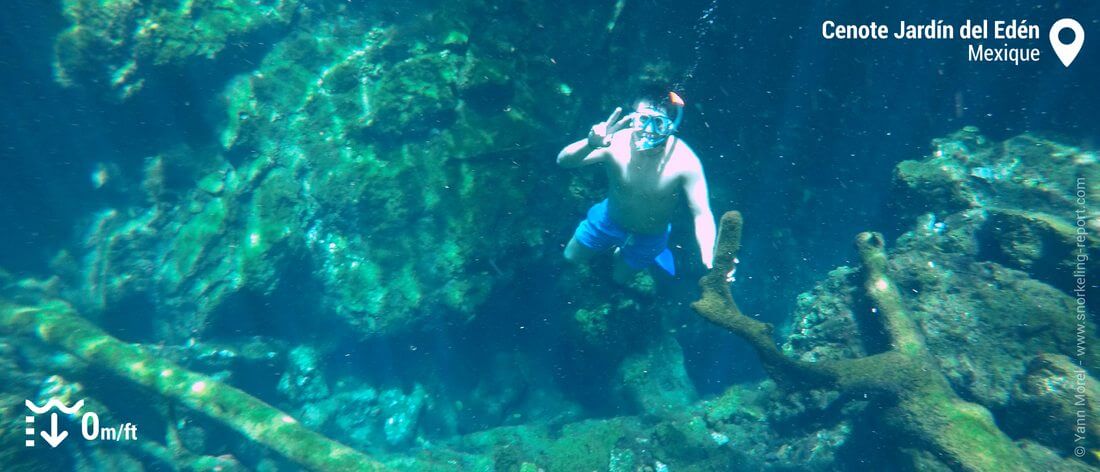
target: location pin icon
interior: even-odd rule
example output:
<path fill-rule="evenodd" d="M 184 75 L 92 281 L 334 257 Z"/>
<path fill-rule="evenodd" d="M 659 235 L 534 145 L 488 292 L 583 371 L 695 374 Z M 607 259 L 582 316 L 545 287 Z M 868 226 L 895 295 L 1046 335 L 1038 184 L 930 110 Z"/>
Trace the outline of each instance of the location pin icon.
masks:
<path fill-rule="evenodd" d="M 1065 67 L 1069 67 L 1080 51 L 1084 41 L 1084 31 L 1082 27 L 1076 20 L 1069 18 L 1064 18 L 1055 22 L 1052 26 L 1049 33 L 1049 38 L 1052 47 L 1059 58 Z M 1063 30 L 1068 28 L 1074 32 L 1074 38 L 1072 42 L 1068 44 L 1062 43 L 1059 38 L 1059 33 Z"/>

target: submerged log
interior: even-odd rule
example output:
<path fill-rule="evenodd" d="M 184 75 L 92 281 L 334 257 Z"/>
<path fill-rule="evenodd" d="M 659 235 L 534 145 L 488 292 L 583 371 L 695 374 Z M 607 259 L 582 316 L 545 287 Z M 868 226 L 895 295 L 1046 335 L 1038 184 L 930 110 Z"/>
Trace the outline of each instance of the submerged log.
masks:
<path fill-rule="evenodd" d="M 276 452 L 306 469 L 318 471 L 385 471 L 383 465 L 362 453 L 307 428 L 290 416 L 241 390 L 218 381 L 210 377 L 189 371 L 174 363 L 157 357 L 140 346 L 118 340 L 77 314 L 69 304 L 55 300 L 35 306 L 22 306 L 0 301 L 0 329 L 19 334 L 33 336 L 48 344 L 58 347 L 97 367 L 102 368 L 175 401 L 187 408 L 206 415 Z"/>

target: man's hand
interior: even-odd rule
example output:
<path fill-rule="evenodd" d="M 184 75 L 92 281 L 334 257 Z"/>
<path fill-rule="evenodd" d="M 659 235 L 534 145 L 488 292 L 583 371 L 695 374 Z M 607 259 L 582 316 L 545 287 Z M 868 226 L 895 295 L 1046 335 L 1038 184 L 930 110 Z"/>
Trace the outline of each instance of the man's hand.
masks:
<path fill-rule="evenodd" d="M 621 118 L 622 107 L 617 107 L 607 120 L 592 126 L 588 137 L 568 145 L 560 151 L 557 157 L 557 164 L 568 169 L 601 162 L 611 154 L 605 148 L 609 146 L 613 134 L 623 128 L 633 117 L 633 113 Z"/>
<path fill-rule="evenodd" d="M 623 128 L 634 117 L 629 114 L 619 119 L 622 112 L 622 107 L 617 107 L 605 122 L 598 123 L 593 125 L 588 136 L 588 145 L 594 148 L 607 147 L 610 143 L 610 137 L 616 132 Z"/>

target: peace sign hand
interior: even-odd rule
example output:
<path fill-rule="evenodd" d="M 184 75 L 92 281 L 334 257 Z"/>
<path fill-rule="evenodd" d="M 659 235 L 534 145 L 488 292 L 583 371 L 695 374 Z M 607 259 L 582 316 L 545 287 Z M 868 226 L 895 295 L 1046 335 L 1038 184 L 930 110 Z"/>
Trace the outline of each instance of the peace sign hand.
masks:
<path fill-rule="evenodd" d="M 589 145 L 593 147 L 605 147 L 610 145 L 610 137 L 616 132 L 626 126 L 633 117 L 632 113 L 619 119 L 622 112 L 622 107 L 617 107 L 605 122 L 598 123 L 593 125 L 588 136 Z"/>

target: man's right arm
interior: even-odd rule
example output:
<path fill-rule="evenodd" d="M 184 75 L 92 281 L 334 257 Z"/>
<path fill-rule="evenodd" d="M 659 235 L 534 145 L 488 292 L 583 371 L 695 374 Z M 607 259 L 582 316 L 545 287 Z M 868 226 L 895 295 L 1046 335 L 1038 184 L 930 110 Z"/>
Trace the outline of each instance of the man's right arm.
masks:
<path fill-rule="evenodd" d="M 601 162 L 607 157 L 607 148 L 591 146 L 589 138 L 586 138 L 575 142 L 563 148 L 557 157 L 557 165 L 567 168 L 574 168 Z"/>
<path fill-rule="evenodd" d="M 622 108 L 618 106 L 605 121 L 592 126 L 587 138 L 575 142 L 562 149 L 557 158 L 558 165 L 567 168 L 573 168 L 602 162 L 611 155 L 607 148 L 611 143 L 611 138 L 629 122 L 632 116 L 628 114 L 620 119 Z"/>

